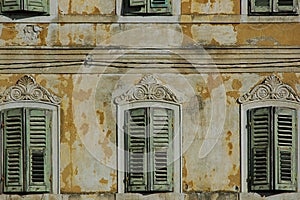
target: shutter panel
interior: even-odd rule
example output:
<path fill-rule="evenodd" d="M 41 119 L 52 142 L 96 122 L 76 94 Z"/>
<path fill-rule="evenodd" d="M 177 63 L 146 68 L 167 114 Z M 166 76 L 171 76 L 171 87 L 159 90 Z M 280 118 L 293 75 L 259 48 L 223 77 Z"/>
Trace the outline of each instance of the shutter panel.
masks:
<path fill-rule="evenodd" d="M 296 0 L 274 0 L 274 12 L 296 12 Z"/>
<path fill-rule="evenodd" d="M 145 3 L 146 0 L 130 0 L 129 2 L 131 3 L 128 5 L 133 6 L 142 6 L 146 5 L 146 1 Z"/>
<path fill-rule="evenodd" d="M 171 4 L 170 0 L 150 0 L 150 4 L 148 4 L 148 13 L 155 14 L 171 14 Z"/>
<path fill-rule="evenodd" d="M 296 156 L 295 152 L 297 140 L 296 131 L 296 110 L 291 109 L 287 108 L 275 108 L 275 125 L 274 129 L 275 129 L 274 133 L 275 137 L 275 190 L 285 190 L 296 191 Z"/>
<path fill-rule="evenodd" d="M 171 110 L 162 108 L 154 108 L 150 109 L 151 113 L 150 122 L 150 132 L 151 136 L 150 138 L 151 154 L 150 158 L 151 174 L 151 178 L 152 186 L 151 190 L 156 191 L 173 191 L 173 159 L 172 155 L 173 147 L 172 149 L 173 139 L 173 113 Z"/>
<path fill-rule="evenodd" d="M 147 129 L 146 110 L 143 108 L 139 109 L 135 109 L 131 110 L 125 112 L 125 145 L 127 145 L 126 152 L 127 153 L 126 160 L 127 161 L 126 178 L 127 191 L 132 192 L 143 191 L 147 191 L 147 150 L 146 146 L 147 140 Z"/>
<path fill-rule="evenodd" d="M 23 146 L 22 141 L 22 134 L 23 130 L 22 121 L 23 115 L 22 109 L 13 109 L 9 110 L 6 110 L 3 115 L 4 121 L 4 167 L 5 179 L 4 192 L 23 192 L 23 155 L 22 150 Z"/>
<path fill-rule="evenodd" d="M 272 10 L 272 0 L 251 0 L 250 2 L 250 6 L 251 12 L 271 12 Z"/>
<path fill-rule="evenodd" d="M 270 139 L 271 129 L 270 131 L 271 123 L 270 108 L 266 107 L 268 108 L 263 108 L 253 109 L 248 112 L 248 123 L 250 123 L 249 136 L 250 140 L 249 159 L 250 166 L 249 164 L 249 187 L 251 191 L 258 191 L 258 190 L 262 191 L 271 189 L 270 172 L 270 145 L 271 137 Z"/>
<path fill-rule="evenodd" d="M 46 12 L 48 11 L 48 7 L 47 2 L 49 0 L 24 0 L 24 10 L 26 10 L 36 12 Z"/>
<path fill-rule="evenodd" d="M 50 128 L 51 112 L 47 110 L 39 109 L 26 109 L 27 125 L 27 140 L 26 138 L 27 146 L 28 162 L 27 171 L 28 175 L 27 176 L 27 191 L 34 192 L 49 192 L 50 184 L 50 173 L 49 169 L 50 165 Z"/>
<path fill-rule="evenodd" d="M 17 11 L 21 10 L 21 0 L 2 0 L 1 9 L 2 12 L 13 11 Z"/>
<path fill-rule="evenodd" d="M 157 7 L 164 8 L 168 7 L 168 4 L 169 0 L 150 0 L 151 6 L 153 8 Z"/>

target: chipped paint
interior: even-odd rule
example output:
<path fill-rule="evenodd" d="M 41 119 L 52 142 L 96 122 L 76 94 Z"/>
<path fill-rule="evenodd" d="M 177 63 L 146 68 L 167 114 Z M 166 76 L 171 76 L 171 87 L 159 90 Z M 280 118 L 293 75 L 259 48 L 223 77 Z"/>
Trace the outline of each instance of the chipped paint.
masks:
<path fill-rule="evenodd" d="M 233 25 L 217 25 L 203 24 L 201 25 L 192 25 L 191 28 L 192 38 L 201 44 L 206 45 L 222 46 L 223 45 L 232 45 L 236 43 L 237 39 L 237 33 L 235 30 Z"/>

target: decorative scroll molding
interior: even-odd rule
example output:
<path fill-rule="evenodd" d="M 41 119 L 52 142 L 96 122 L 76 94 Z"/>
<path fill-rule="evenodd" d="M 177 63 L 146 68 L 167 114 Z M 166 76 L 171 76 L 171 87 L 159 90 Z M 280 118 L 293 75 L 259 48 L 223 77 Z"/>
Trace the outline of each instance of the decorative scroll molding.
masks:
<path fill-rule="evenodd" d="M 238 100 L 239 103 L 244 103 L 253 101 L 268 100 L 278 100 L 291 101 L 300 102 L 300 98 L 294 90 L 293 88 L 288 85 L 281 82 L 278 77 L 272 75 L 268 77 L 263 81 L 263 82 L 255 87 L 249 92 L 240 97 Z"/>
<path fill-rule="evenodd" d="M 128 103 L 136 101 L 155 100 L 161 100 L 173 102 L 178 102 L 178 100 L 174 93 L 171 90 L 164 86 L 157 82 L 159 81 L 151 75 L 146 75 L 148 76 L 143 77 L 140 82 L 131 89 L 121 95 L 116 97 L 115 99 L 115 103 L 117 104 L 124 103 Z"/>
<path fill-rule="evenodd" d="M 61 98 L 58 97 L 50 93 L 48 90 L 41 86 L 36 83 L 33 77 L 26 75 L 25 75 L 17 81 L 16 85 L 14 85 L 8 88 L 1 94 L 0 95 L 0 103 L 9 102 L 19 101 L 23 100 L 28 101 L 36 101 L 49 102 L 53 104 L 58 104 L 61 102 Z"/>

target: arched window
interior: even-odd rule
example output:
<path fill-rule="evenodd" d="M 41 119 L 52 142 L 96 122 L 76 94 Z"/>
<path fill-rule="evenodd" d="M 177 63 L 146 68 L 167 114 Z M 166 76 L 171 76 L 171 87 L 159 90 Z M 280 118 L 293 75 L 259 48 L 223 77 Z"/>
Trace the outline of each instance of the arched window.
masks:
<path fill-rule="evenodd" d="M 139 192 L 143 193 L 154 192 L 181 192 L 181 119 L 180 106 L 177 102 L 176 96 L 166 87 L 162 85 L 152 76 L 146 76 L 140 82 L 127 92 L 115 98 L 117 106 L 118 138 L 118 190 L 120 193 L 127 192 Z"/>
<path fill-rule="evenodd" d="M 50 94 L 45 88 L 35 83 L 35 80 L 29 76 L 25 76 L 17 81 L 16 85 L 10 87 L 0 96 L 1 142 L 1 177 L 3 177 L 1 191 L 4 193 L 59 193 L 59 107 L 60 99 L 54 95 Z"/>
<path fill-rule="evenodd" d="M 274 194 L 282 192 L 295 191 L 299 191 L 299 184 L 297 181 L 299 174 L 298 164 L 299 146 L 299 134 L 300 98 L 290 86 L 283 83 L 275 76 L 270 76 L 264 80 L 264 82 L 256 86 L 248 93 L 239 98 L 241 105 L 241 154 L 242 176 L 242 192 L 256 192 L 264 194 Z"/>

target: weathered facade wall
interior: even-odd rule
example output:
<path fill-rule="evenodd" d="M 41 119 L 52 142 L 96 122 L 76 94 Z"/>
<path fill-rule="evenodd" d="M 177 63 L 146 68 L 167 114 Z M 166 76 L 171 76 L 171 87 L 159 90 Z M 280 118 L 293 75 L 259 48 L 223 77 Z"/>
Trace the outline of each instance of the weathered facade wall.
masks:
<path fill-rule="evenodd" d="M 117 0 L 58 0 L 54 18 L 45 17 L 14 20 L 4 16 L 0 16 L 0 93 L 13 84 L 24 74 L 31 74 L 37 82 L 61 98 L 60 135 L 60 191 L 62 195 L 45 195 L 50 199 L 186 199 L 263 199 L 256 194 L 241 194 L 240 133 L 240 108 L 237 99 L 268 76 L 274 74 L 296 91 L 300 91 L 299 49 L 300 43 L 300 29 L 299 16 L 251 17 L 241 14 L 241 2 L 237 0 L 181 0 L 181 15 L 174 19 L 164 22 L 157 17 L 146 22 L 129 18 L 124 21 L 116 12 Z M 132 87 L 146 74 L 153 74 L 166 85 L 181 99 L 182 111 L 182 190 L 184 194 L 158 194 L 154 197 L 135 194 L 117 194 L 117 144 L 116 107 L 113 101 L 116 96 Z M 17 199 L 22 197 L 1 195 L 3 199 Z M 29 199 L 44 199 L 38 195 Z M 155 49 L 147 55 L 149 47 Z M 166 57 L 159 57 L 161 53 L 167 53 Z"/>

